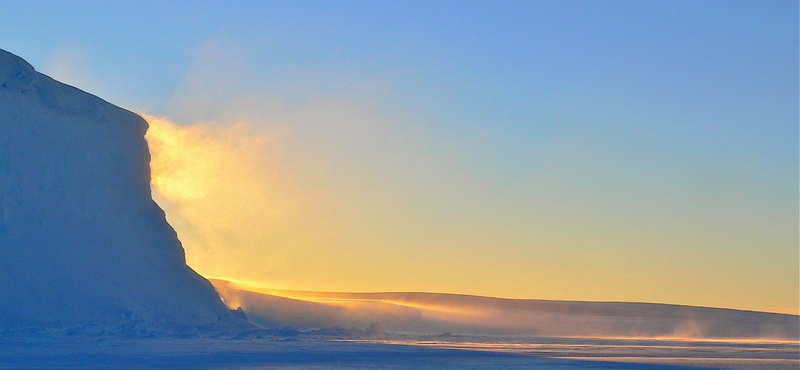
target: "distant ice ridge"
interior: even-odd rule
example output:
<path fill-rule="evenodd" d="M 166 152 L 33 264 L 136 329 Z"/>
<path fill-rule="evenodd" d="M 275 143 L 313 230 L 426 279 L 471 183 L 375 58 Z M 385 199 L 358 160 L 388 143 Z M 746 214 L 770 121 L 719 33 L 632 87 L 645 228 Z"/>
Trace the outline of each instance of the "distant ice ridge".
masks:
<path fill-rule="evenodd" d="M 25 60 L 0 49 L 0 332 L 29 327 L 89 332 L 96 331 L 133 335 L 159 333 L 192 333 L 242 325 L 243 321 L 231 315 L 210 283 L 186 265 L 184 251 L 173 228 L 166 222 L 165 214 L 152 199 L 150 189 L 149 151 L 144 136 L 148 126 L 138 115 L 37 72 Z"/>
<path fill-rule="evenodd" d="M 247 290 L 246 286 L 221 280 L 211 280 L 229 306 L 242 308 L 250 320 L 267 328 L 278 328 L 288 325 L 298 328 L 325 328 L 333 326 L 364 327 L 374 322 L 379 322 L 383 330 L 396 333 L 440 334 L 444 337 L 452 337 L 456 334 L 506 336 L 622 338 L 658 338 L 798 341 L 800 337 L 800 317 L 793 315 L 714 308 L 661 304 L 620 302 L 594 302 L 506 299 L 465 295 L 430 293 L 362 293 L 318 292 L 263 289 L 259 292 Z"/>

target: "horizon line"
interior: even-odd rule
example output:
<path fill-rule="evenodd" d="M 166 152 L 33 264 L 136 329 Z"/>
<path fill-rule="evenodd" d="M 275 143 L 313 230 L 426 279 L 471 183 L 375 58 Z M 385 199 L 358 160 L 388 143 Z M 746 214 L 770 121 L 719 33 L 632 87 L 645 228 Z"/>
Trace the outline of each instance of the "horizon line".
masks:
<path fill-rule="evenodd" d="M 557 302 L 580 303 L 621 304 L 631 304 L 654 305 L 682 307 L 733 311 L 793 316 L 800 318 L 800 313 L 768 311 L 763 311 L 748 309 L 726 307 L 694 305 L 690 304 L 656 302 L 634 301 L 606 300 L 555 299 L 529 298 L 513 298 L 462 293 L 437 292 L 429 291 L 333 291 L 308 290 L 292 289 L 270 288 L 258 283 L 242 280 L 203 276 L 210 281 L 218 281 L 233 284 L 242 290 L 262 294 L 278 296 L 264 291 L 258 291 L 258 289 L 275 292 L 317 293 L 328 294 L 416 294 L 456 296 L 493 299 L 500 300 L 521 301 Z M 296 299 L 300 297 L 294 297 L 280 296 L 284 298 Z"/>

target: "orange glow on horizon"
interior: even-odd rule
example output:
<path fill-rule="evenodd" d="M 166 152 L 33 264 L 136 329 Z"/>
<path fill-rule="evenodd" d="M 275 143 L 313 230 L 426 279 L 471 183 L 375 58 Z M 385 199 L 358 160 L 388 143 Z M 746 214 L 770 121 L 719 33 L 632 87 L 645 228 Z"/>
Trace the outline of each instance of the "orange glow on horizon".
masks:
<path fill-rule="evenodd" d="M 800 307 L 776 298 L 783 288 L 745 277 L 764 275 L 753 272 L 732 276 L 723 269 L 705 269 L 709 261 L 683 256 L 657 256 L 634 254 L 620 258 L 617 236 L 582 232 L 574 222 L 538 222 L 526 213 L 503 212 L 507 219 L 485 219 L 476 208 L 465 212 L 432 193 L 423 199 L 399 186 L 391 192 L 359 173 L 341 157 L 327 162 L 287 150 L 289 139 L 263 135 L 246 124 L 226 125 L 205 123 L 183 126 L 165 119 L 145 116 L 150 125 L 146 138 L 151 150 L 152 193 L 185 247 L 187 264 L 204 276 L 215 276 L 231 281 L 252 281 L 255 285 L 314 291 L 422 291 L 524 299 L 649 302 L 765 311 L 798 315 Z M 673 243 L 701 243 L 693 240 L 657 240 L 638 228 L 626 236 L 650 243 L 660 243 L 653 250 L 663 250 Z M 429 311 L 447 314 L 449 308 L 428 307 Z M 397 305 L 411 305 L 406 302 L 386 302 Z"/>

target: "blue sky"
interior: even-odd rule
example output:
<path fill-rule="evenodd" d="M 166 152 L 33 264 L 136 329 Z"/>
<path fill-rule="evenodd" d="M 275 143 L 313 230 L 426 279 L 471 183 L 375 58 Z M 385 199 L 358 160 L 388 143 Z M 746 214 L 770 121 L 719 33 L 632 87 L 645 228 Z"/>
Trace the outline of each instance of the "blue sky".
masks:
<path fill-rule="evenodd" d="M 632 1 L 294 2 L 240 1 L 212 2 L 11 2 L 5 3 L 0 19 L 1 47 L 25 58 L 37 69 L 137 112 L 168 119 L 184 127 L 212 122 L 224 128 L 247 122 L 244 134 L 270 138 L 270 149 L 254 165 L 285 180 L 280 186 L 320 196 L 325 202 L 286 213 L 297 218 L 246 248 L 233 241 L 206 241 L 190 236 L 192 220 L 170 220 L 183 235 L 190 261 L 203 274 L 295 288 L 350 290 L 431 290 L 520 297 L 662 301 L 796 312 L 798 302 L 798 6 L 794 1 L 688 1 L 638 2 Z M 241 260 L 253 254 L 283 263 L 234 268 L 235 260 L 214 265 L 209 256 L 216 247 Z M 343 274 L 323 266 L 325 260 L 373 266 Z M 311 213 L 319 216 L 320 228 L 302 228 Z M 162 198 L 167 213 L 180 214 L 179 205 Z M 610 288 L 602 295 L 587 279 Z M 257 252 L 257 248 L 283 250 L 279 255 Z M 313 271 L 295 268 L 303 262 L 315 266 Z M 420 277 L 404 279 L 409 268 Z M 475 273 L 485 266 L 495 273 Z"/>

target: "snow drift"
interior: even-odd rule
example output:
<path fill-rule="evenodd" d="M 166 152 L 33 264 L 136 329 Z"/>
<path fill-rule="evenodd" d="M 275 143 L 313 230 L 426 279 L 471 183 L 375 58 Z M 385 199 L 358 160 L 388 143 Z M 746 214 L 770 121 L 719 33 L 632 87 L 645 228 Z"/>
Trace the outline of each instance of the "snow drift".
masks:
<path fill-rule="evenodd" d="M 13 54 L 0 50 L 0 330 L 27 327 L 65 327 L 111 326 L 129 333 L 143 333 L 156 330 L 187 331 L 216 328 L 235 322 L 210 283 L 186 266 L 183 249 L 174 230 L 166 221 L 164 213 L 151 198 L 148 147 L 144 137 L 148 124 L 137 115 L 35 71 L 28 63 Z"/>
<path fill-rule="evenodd" d="M 427 334 L 440 334 L 445 333 L 477 335 L 579 337 L 718 339 L 744 339 L 797 340 L 800 316 L 726 309 L 647 303 L 559 301 L 510 299 L 438 293 L 344 293 L 277 290 L 249 291 L 232 283 L 220 280 L 211 280 L 227 304 L 233 308 L 241 306 L 250 320 L 267 327 L 281 327 L 287 325 L 303 328 L 327 328 L 333 326 L 363 328 L 376 321 L 387 331 Z"/>

